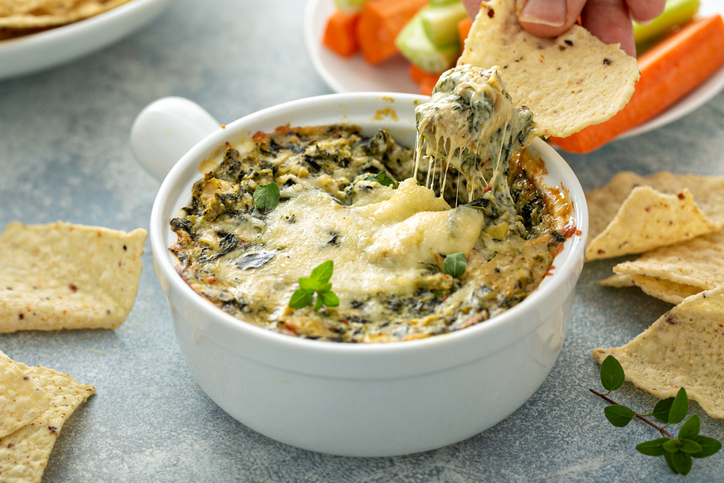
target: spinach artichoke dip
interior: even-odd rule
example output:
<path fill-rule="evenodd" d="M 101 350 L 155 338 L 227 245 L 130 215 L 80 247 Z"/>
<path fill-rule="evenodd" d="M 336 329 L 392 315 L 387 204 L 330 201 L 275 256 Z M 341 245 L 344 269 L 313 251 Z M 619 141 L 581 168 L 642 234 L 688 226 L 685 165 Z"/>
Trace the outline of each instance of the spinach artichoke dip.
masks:
<path fill-rule="evenodd" d="M 524 150 L 533 121 L 529 110 L 512 107 L 495 70 L 486 71 L 463 66 L 445 73 L 430 101 L 417 107 L 418 139 L 416 148 L 402 147 L 383 129 L 369 137 L 352 125 L 277 128 L 273 133 L 256 133 L 249 146 L 238 150 L 228 144 L 218 166 L 193 185 L 191 202 L 170 223 L 178 242 L 169 249 L 178 258 L 177 271 L 194 290 L 228 313 L 244 321 L 284 334 L 327 341 L 372 343 L 411 340 L 459 330 L 484 321 L 521 302 L 541 283 L 567 236 L 576 230 L 570 220 L 572 204 L 564 189 L 539 187 L 533 182 L 546 172 L 542 162 Z M 318 303 L 295 308 L 299 294 Z M 278 185 L 278 205 L 273 199 Z"/>

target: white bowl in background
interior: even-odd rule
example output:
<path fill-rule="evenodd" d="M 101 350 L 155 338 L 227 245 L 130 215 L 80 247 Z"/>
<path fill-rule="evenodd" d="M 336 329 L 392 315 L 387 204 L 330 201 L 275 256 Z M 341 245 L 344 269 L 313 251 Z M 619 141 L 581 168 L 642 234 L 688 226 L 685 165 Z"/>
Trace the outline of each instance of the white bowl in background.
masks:
<path fill-rule="evenodd" d="M 111 10 L 87 19 L 26 36 L 0 41 L 0 80 L 43 70 L 66 63 L 101 49 L 131 34 L 155 18 L 175 0 L 133 0 Z"/>
<path fill-rule="evenodd" d="M 198 384 L 221 408 L 245 425 L 273 439 L 308 450 L 347 456 L 393 456 L 430 450 L 463 440 L 496 424 L 516 410 L 537 390 L 555 364 L 568 328 L 575 287 L 583 265 L 588 218 L 584 194 L 574 174 L 556 151 L 538 139 L 529 149 L 545 161 L 548 174 L 543 182 L 549 186 L 565 186 L 574 203 L 573 219 L 581 234 L 570 237 L 554 261 L 555 269 L 525 301 L 488 321 L 459 331 L 420 340 L 379 344 L 344 344 L 301 339 L 268 331 L 230 316 L 192 290 L 175 271 L 175 261 L 168 249 L 176 239 L 168 223 L 190 199 L 191 187 L 201 176 L 198 166 L 223 146 L 259 131 L 269 132 L 282 125 L 322 125 L 342 122 L 360 125 L 368 135 L 385 126 L 401 144 L 413 146 L 415 134 L 414 107 L 428 98 L 409 94 L 356 93 L 328 95 L 290 102 L 246 116 L 221 129 L 211 116 L 190 101 L 173 97 L 154 102 L 139 115 L 132 129 L 131 142 L 136 157 L 148 170 L 160 177 L 201 135 L 209 134 L 191 149 L 170 170 L 159 191 L 151 215 L 150 236 L 157 275 L 168 299 L 174 329 L 185 361 Z"/>

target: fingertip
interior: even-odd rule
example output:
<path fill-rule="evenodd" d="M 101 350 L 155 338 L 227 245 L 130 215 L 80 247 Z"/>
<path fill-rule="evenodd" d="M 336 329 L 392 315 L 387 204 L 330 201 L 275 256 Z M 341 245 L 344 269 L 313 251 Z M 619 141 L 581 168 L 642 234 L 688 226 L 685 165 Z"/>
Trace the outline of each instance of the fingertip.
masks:
<path fill-rule="evenodd" d="M 638 23 L 647 23 L 662 14 L 665 8 L 666 0 L 626 0 L 626 3 L 634 20 Z"/>
<path fill-rule="evenodd" d="M 467 12 L 469 17 L 474 20 L 478 13 L 480 9 L 481 4 L 481 0 L 461 0 Z"/>

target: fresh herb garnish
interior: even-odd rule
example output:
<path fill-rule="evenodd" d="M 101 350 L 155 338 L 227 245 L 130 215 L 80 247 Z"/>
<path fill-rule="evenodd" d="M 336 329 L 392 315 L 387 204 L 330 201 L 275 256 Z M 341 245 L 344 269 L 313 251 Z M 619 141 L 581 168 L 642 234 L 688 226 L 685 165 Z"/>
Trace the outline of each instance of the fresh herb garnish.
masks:
<path fill-rule="evenodd" d="M 466 261 L 466 257 L 464 252 L 460 252 L 452 254 L 446 256 L 443 265 L 443 269 L 445 273 L 454 277 L 459 277 L 463 275 L 466 270 L 467 266 Z"/>
<path fill-rule="evenodd" d="M 315 291 L 317 295 L 313 310 L 318 311 L 322 306 L 335 307 L 339 305 L 339 300 L 336 294 L 331 291 L 332 284 L 329 281 L 333 273 L 333 260 L 327 260 L 312 270 L 310 277 L 303 277 L 299 279 L 299 284 L 300 288 L 295 291 L 290 299 L 289 306 L 296 309 L 300 309 L 311 305 L 314 298 Z"/>
<path fill-rule="evenodd" d="M 385 172 L 380 172 L 375 175 L 365 178 L 365 180 L 372 181 L 376 181 L 384 186 L 393 187 L 394 189 L 395 183 Z"/>
<path fill-rule="evenodd" d="M 273 181 L 269 184 L 260 186 L 254 191 L 253 196 L 257 210 L 262 214 L 268 213 L 275 209 L 279 202 L 280 196 L 279 186 Z"/>
<path fill-rule="evenodd" d="M 602 385 L 608 392 L 600 393 L 592 389 L 588 390 L 612 404 L 603 409 L 605 416 L 615 427 L 625 427 L 634 417 L 641 420 L 659 431 L 663 437 L 642 443 L 636 446 L 637 451 L 648 456 L 663 456 L 669 467 L 675 474 L 687 475 L 692 467 L 692 458 L 704 458 L 716 453 L 722 448 L 722 443 L 716 439 L 700 435 L 700 419 L 698 415 L 691 416 L 681 427 L 676 438 L 664 428 L 683 421 L 689 411 L 688 398 L 685 388 L 680 388 L 676 396 L 661 400 L 656 404 L 652 414 L 639 414 L 607 397 L 607 395 L 621 387 L 625 379 L 624 369 L 615 357 L 609 355 L 602 364 L 600 373 Z M 652 416 L 666 424 L 661 427 L 646 418 Z"/>

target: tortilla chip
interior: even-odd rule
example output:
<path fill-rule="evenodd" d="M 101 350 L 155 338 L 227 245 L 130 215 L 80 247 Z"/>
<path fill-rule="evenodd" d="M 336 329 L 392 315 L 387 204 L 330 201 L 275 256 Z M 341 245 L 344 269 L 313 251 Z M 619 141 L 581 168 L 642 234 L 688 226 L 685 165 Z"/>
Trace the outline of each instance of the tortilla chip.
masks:
<path fill-rule="evenodd" d="M 137 229 L 130 233 L 102 228 L 68 224 L 62 222 L 46 225 L 28 226 L 15 222 L 8 225 L 0 238 L 0 333 L 22 330 L 46 330 L 96 328 L 116 328 L 122 324 L 134 304 L 142 267 L 142 256 L 146 235 L 145 230 Z"/>
<path fill-rule="evenodd" d="M 641 176 L 631 172 L 621 172 L 614 176 L 606 186 L 585 193 L 589 209 L 589 243 L 605 229 L 614 218 L 625 200 L 636 186 L 649 186 L 659 192 L 672 195 L 677 194 L 687 188 L 692 192 L 695 202 L 708 218 L 718 224 L 724 224 L 724 176 L 704 176 L 673 174 L 669 172 L 660 172 L 646 176 Z"/>
<path fill-rule="evenodd" d="M 639 275 L 630 275 L 632 281 L 634 285 L 639 287 L 646 294 L 675 305 L 680 303 L 685 299 L 702 291 L 702 289 L 686 285 L 680 284 L 667 280 Z"/>
<path fill-rule="evenodd" d="M 603 286 L 617 288 L 634 287 L 635 285 L 633 281 L 629 275 L 615 274 L 599 282 Z"/>
<path fill-rule="evenodd" d="M 685 188 L 676 195 L 663 194 L 647 186 L 634 187 L 619 209 L 615 217 L 602 232 L 592 239 L 586 249 L 586 260 L 590 260 L 615 257 L 635 253 L 641 253 L 659 247 L 691 239 L 699 235 L 720 230 L 722 226 L 706 216 L 694 201 L 693 195 Z"/>
<path fill-rule="evenodd" d="M 630 277 L 633 283 L 650 295 L 672 303 L 680 303 L 684 298 L 708 289 L 724 286 L 724 231 L 719 231 L 684 242 L 656 249 L 642 255 L 638 260 L 622 263 L 614 267 L 614 272 L 621 277 Z"/>
<path fill-rule="evenodd" d="M 48 2 L 30 12 L 11 14 L 7 16 L 0 16 L 0 28 L 20 29 L 49 27 L 63 25 L 92 17 L 110 10 L 130 1 L 130 0 L 80 0 L 75 2 L 63 1 L 56 1 Z"/>
<path fill-rule="evenodd" d="M 660 398 L 674 397 L 681 387 L 685 387 L 690 398 L 696 400 L 712 418 L 724 419 L 724 288 L 718 288 L 688 298 L 661 317 L 644 332 L 622 347 L 610 349 L 597 348 L 593 352 L 594 359 L 601 363 L 609 355 L 616 357 L 625 370 L 626 380 L 632 382 L 636 387 Z"/>
<path fill-rule="evenodd" d="M 44 367 L 28 367 L 21 363 L 16 364 L 25 371 L 32 381 L 46 392 L 50 400 L 49 408 L 33 421 L 11 434 L 0 439 L 0 478 L 4 481 L 40 481 L 52 449 L 64 423 L 77 407 L 96 391 L 92 385 L 81 384 L 72 377 Z"/>
<path fill-rule="evenodd" d="M 0 0 L 0 16 L 6 16 L 29 13 L 41 7 L 49 1 L 47 0 Z"/>
<path fill-rule="evenodd" d="M 533 112 L 536 123 L 534 135 L 566 137 L 588 126 L 601 123 L 609 119 L 625 106 L 634 92 L 634 87 L 640 76 L 636 60 L 626 54 L 616 45 L 606 45 L 579 25 L 573 25 L 564 35 L 551 39 L 539 38 L 522 29 L 517 20 L 514 0 L 492 0 L 483 3 L 465 43 L 465 48 L 457 64 L 472 64 L 486 69 L 496 65 L 500 66 L 507 91 L 511 95 L 514 105 L 528 107 Z"/>
<path fill-rule="evenodd" d="M 31 422 L 39 416 L 47 409 L 49 403 L 44 391 L 40 390 L 35 383 L 17 364 L 0 351 L 0 438 L 12 433 Z"/>

